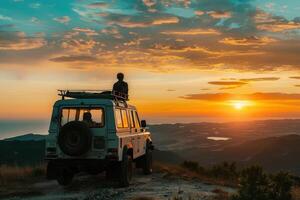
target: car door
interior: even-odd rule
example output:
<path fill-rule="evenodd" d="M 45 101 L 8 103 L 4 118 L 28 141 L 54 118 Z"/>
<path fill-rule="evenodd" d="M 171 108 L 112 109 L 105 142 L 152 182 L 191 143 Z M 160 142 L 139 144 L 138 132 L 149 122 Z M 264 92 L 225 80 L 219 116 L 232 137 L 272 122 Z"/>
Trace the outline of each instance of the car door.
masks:
<path fill-rule="evenodd" d="M 135 132 L 137 140 L 137 154 L 140 155 L 142 154 L 143 143 L 141 135 L 140 121 L 138 115 L 136 111 L 135 110 L 132 112 L 134 121 L 135 128 Z"/>

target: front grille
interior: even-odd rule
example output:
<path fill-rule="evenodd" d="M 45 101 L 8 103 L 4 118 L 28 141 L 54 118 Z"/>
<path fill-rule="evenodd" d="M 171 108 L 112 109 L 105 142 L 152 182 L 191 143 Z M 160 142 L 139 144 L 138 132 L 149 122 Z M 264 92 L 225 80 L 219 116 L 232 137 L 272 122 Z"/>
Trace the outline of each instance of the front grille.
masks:
<path fill-rule="evenodd" d="M 104 149 L 105 147 L 105 141 L 103 136 L 95 136 L 93 141 L 94 145 L 94 148 L 97 149 Z"/>

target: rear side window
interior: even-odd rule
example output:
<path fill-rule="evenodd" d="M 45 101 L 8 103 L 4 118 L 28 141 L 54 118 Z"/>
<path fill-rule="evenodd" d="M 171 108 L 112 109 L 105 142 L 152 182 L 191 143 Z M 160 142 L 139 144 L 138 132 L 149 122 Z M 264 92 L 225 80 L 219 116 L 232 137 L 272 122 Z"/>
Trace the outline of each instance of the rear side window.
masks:
<path fill-rule="evenodd" d="M 130 115 L 129 113 L 130 119 L 130 124 L 131 128 L 134 128 L 135 126 L 134 122 L 134 118 L 133 111 L 130 111 Z"/>
<path fill-rule="evenodd" d="M 123 128 L 128 128 L 129 127 L 128 122 L 127 111 L 122 109 L 121 111 L 123 124 Z"/>
<path fill-rule="evenodd" d="M 140 123 L 139 118 L 137 112 L 134 112 L 134 118 L 135 126 L 136 128 L 140 128 Z"/>
<path fill-rule="evenodd" d="M 115 114 L 117 126 L 119 128 L 127 128 L 129 127 L 129 123 L 127 113 L 128 112 L 124 109 L 115 109 Z"/>
<path fill-rule="evenodd" d="M 115 116 L 116 120 L 115 118 L 117 125 L 118 128 L 123 128 L 123 126 L 121 114 L 121 110 L 119 109 L 115 109 Z"/>

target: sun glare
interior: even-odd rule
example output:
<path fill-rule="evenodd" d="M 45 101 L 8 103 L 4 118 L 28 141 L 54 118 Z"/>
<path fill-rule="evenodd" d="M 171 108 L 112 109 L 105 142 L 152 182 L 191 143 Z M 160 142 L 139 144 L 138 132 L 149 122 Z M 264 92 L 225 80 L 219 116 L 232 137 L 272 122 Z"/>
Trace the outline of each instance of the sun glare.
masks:
<path fill-rule="evenodd" d="M 234 101 L 232 101 L 231 104 L 232 105 L 234 109 L 239 110 L 241 110 L 250 104 L 249 103 L 248 101 L 236 100 Z"/>

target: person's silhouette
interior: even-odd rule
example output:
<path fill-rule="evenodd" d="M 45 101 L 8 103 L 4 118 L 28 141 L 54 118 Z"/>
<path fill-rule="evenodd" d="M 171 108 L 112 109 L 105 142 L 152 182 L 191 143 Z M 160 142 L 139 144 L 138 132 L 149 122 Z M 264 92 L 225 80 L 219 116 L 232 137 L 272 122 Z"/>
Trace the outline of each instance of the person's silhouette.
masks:
<path fill-rule="evenodd" d="M 122 73 L 118 73 L 117 76 L 118 81 L 113 85 L 113 92 L 117 92 L 115 93 L 122 95 L 120 96 L 124 95 L 128 96 L 128 85 L 124 80 L 123 82 L 124 76 L 124 74 Z"/>

